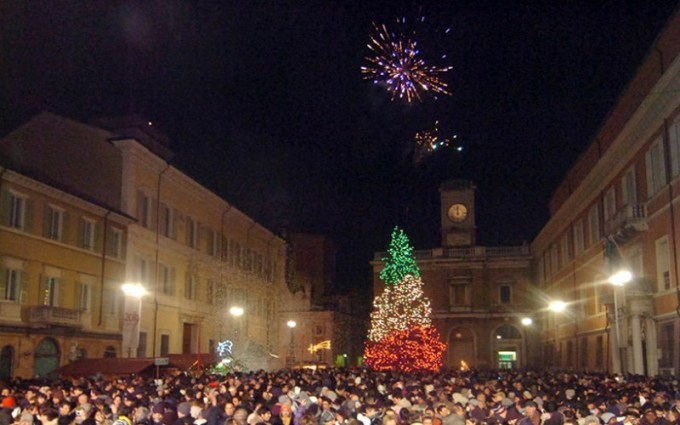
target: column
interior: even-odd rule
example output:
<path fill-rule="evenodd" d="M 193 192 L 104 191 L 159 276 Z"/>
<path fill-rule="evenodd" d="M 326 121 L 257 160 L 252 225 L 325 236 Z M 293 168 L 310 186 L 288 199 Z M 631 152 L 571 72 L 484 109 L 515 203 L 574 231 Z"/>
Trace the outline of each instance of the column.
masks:
<path fill-rule="evenodd" d="M 647 349 L 646 351 L 647 355 L 647 376 L 655 376 L 659 374 L 658 365 L 657 334 L 655 321 L 650 317 L 645 317 L 645 341 Z"/>
<path fill-rule="evenodd" d="M 633 358 L 633 373 L 642 375 L 644 373 L 643 352 L 642 348 L 641 331 L 641 323 L 639 314 L 632 314 L 631 317 L 630 322 L 632 338 Z"/>

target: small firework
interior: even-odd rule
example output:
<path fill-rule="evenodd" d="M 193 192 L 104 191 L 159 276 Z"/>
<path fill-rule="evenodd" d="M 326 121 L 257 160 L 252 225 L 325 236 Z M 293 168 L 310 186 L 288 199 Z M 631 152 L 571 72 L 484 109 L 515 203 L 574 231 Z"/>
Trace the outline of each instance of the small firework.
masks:
<path fill-rule="evenodd" d="M 437 151 L 449 146 L 452 142 L 452 140 L 457 138 L 456 134 L 450 138 L 445 138 L 440 135 L 439 125 L 439 121 L 435 121 L 434 129 L 424 130 L 416 133 L 414 137 L 415 144 L 414 157 L 414 161 L 418 164 Z M 458 150 L 462 150 L 459 147 Z"/>
<path fill-rule="evenodd" d="M 379 26 L 373 23 L 374 31 L 367 46 L 372 51 L 373 55 L 365 58 L 371 65 L 361 67 L 363 78 L 384 86 L 392 95 L 392 100 L 398 99 L 404 99 L 410 104 L 415 100 L 422 101 L 425 94 L 437 95 L 442 94 L 450 95 L 447 83 L 442 79 L 442 75 L 453 68 L 449 66 L 445 67 L 428 66 L 422 57 L 415 36 L 415 31 L 410 37 L 400 33 L 393 33 L 388 30 L 386 25 Z M 405 23 L 403 17 L 400 23 Z"/>

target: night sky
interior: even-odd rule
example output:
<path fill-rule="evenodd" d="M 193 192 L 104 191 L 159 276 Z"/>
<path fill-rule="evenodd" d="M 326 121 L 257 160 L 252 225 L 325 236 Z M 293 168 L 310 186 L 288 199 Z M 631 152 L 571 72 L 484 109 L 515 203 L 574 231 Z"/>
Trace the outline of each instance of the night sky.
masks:
<path fill-rule="evenodd" d="M 176 166 L 278 234 L 284 228 L 329 235 L 339 246 L 339 288 L 365 286 L 370 280 L 368 263 L 374 251 L 386 249 L 392 227 L 402 225 L 417 250 L 439 246 L 439 183 L 450 178 L 469 178 L 477 184 L 478 244 L 490 246 L 529 243 L 548 219 L 548 201 L 563 175 L 587 145 L 677 5 L 677 1 L 468 1 L 414 2 L 378 0 L 316 1 L 42 1 L 0 1 L 0 137 L 43 109 L 85 122 L 99 117 L 141 114 L 171 138 Z M 381 87 L 361 78 L 372 22 L 390 24 L 405 15 L 408 27 L 417 30 L 424 57 L 431 62 L 455 67 L 445 75 L 452 94 L 411 105 L 395 100 Z M 438 119 L 443 135 L 457 135 L 463 151 L 447 148 L 418 163 L 413 162 L 414 133 L 432 127 Z"/>

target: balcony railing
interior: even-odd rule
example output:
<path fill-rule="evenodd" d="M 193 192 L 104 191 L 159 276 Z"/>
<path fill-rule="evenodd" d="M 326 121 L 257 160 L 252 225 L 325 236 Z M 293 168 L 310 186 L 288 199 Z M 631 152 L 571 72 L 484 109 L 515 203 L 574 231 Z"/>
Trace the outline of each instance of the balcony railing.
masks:
<path fill-rule="evenodd" d="M 457 259 L 464 258 L 486 258 L 509 257 L 521 257 L 530 255 L 530 250 L 528 245 L 522 245 L 520 246 L 494 247 L 487 247 L 479 246 L 460 248 L 437 248 L 430 250 L 414 250 L 413 253 L 417 261 L 418 260 L 457 258 Z M 387 252 L 379 252 L 375 254 L 374 260 L 378 261 L 387 256 Z"/>
<path fill-rule="evenodd" d="M 615 238 L 618 243 L 625 242 L 637 234 L 648 230 L 647 221 L 647 214 L 645 204 L 629 204 L 617 211 L 615 215 L 605 222 L 604 229 L 606 235 L 610 235 Z"/>
<path fill-rule="evenodd" d="M 81 317 L 81 312 L 78 310 L 66 308 L 49 306 L 32 306 L 27 308 L 27 322 L 34 325 L 49 327 L 55 327 L 53 326 L 78 328 L 82 327 Z"/>

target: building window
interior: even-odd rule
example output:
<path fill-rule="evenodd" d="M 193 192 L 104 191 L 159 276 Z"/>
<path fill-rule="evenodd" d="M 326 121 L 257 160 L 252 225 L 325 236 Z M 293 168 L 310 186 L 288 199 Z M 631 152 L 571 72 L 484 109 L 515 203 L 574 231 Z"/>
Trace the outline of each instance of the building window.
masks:
<path fill-rule="evenodd" d="M 208 255 L 213 256 L 215 256 L 219 253 L 218 248 L 219 236 L 217 232 L 213 229 L 209 229 L 208 234 L 207 247 L 207 251 Z"/>
<path fill-rule="evenodd" d="M 671 157 L 671 168 L 672 176 L 675 177 L 680 174 L 680 116 L 679 114 L 669 128 L 669 142 Z"/>
<path fill-rule="evenodd" d="M 592 246 L 597 243 L 600 239 L 601 233 L 600 235 L 599 214 L 599 208 L 597 203 L 590 208 L 588 215 L 589 233 L 589 246 Z"/>
<path fill-rule="evenodd" d="M 63 209 L 53 206 L 48 206 L 47 210 L 46 223 L 46 232 L 45 236 L 51 239 L 59 241 L 62 240 L 63 233 L 64 211 Z"/>
<path fill-rule="evenodd" d="M 469 305 L 468 297 L 468 293 L 469 283 L 454 283 L 450 284 L 450 305 L 454 307 L 460 307 Z"/>
<path fill-rule="evenodd" d="M 186 238 L 186 245 L 192 248 L 197 248 L 197 222 L 190 217 L 187 217 L 185 222 Z"/>
<path fill-rule="evenodd" d="M 558 248 L 557 244 L 552 244 L 550 249 L 550 253 L 551 269 L 553 270 L 553 274 L 559 271 L 559 263 Z"/>
<path fill-rule="evenodd" d="M 169 206 L 165 204 L 161 204 L 160 218 L 161 222 L 161 227 L 160 231 L 163 236 L 170 238 L 174 238 L 174 229 L 173 222 L 174 224 L 173 210 Z"/>
<path fill-rule="evenodd" d="M 206 289 L 206 300 L 207 304 L 212 305 L 216 303 L 216 301 L 214 298 L 216 295 L 216 284 L 215 280 L 211 279 L 210 278 L 207 282 Z"/>
<path fill-rule="evenodd" d="M 26 205 L 26 197 L 15 193 L 10 193 L 10 207 L 9 226 L 14 228 L 23 230 L 25 225 Z"/>
<path fill-rule="evenodd" d="M 146 357 L 147 336 L 147 332 L 139 332 L 139 339 L 137 351 L 137 356 L 138 358 L 142 358 Z"/>
<path fill-rule="evenodd" d="M 616 211 L 616 202 L 615 187 L 611 186 L 605 193 L 604 198 L 604 221 L 606 222 L 614 218 Z"/>
<path fill-rule="evenodd" d="M 660 190 L 666 183 L 664 168 L 664 156 L 662 140 L 659 136 L 650 147 L 646 154 L 646 169 L 648 198 L 650 198 Z"/>
<path fill-rule="evenodd" d="M 162 334 L 160 340 L 160 356 L 163 357 L 168 356 L 169 352 L 170 340 L 170 336 L 167 334 Z"/>
<path fill-rule="evenodd" d="M 511 302 L 511 286 L 506 284 L 504 284 L 499 286 L 499 298 L 500 304 L 510 304 Z"/>
<path fill-rule="evenodd" d="M 569 232 L 565 233 L 560 242 L 561 264 L 563 265 L 567 265 L 571 259 L 570 246 L 570 236 Z"/>
<path fill-rule="evenodd" d="M 140 284 L 144 286 L 148 286 L 150 281 L 150 262 L 146 259 L 138 255 L 136 259 L 137 268 L 136 272 L 137 276 L 137 280 Z"/>
<path fill-rule="evenodd" d="M 162 293 L 168 295 L 174 295 L 174 269 L 164 264 L 160 264 L 159 269 L 161 289 Z"/>
<path fill-rule="evenodd" d="M 111 346 L 107 346 L 104 352 L 103 358 L 116 358 L 117 354 L 115 347 Z"/>
<path fill-rule="evenodd" d="M 635 167 L 633 166 L 627 170 L 623 178 L 622 185 L 622 197 L 623 205 L 633 205 L 637 204 L 637 189 L 636 182 Z"/>
<path fill-rule="evenodd" d="M 657 283 L 657 291 L 668 290 L 671 288 L 670 275 L 670 264 L 668 240 L 667 235 L 655 241 L 656 249 Z"/>
<path fill-rule="evenodd" d="M 4 290 L 2 291 L 3 301 L 19 302 L 19 297 L 21 282 L 21 271 L 14 269 L 7 269 L 5 272 L 5 282 L 0 282 L 0 284 L 4 283 Z"/>
<path fill-rule="evenodd" d="M 43 277 L 41 284 L 40 292 L 41 300 L 41 304 L 45 306 L 59 306 L 59 298 L 60 286 L 59 279 L 55 277 L 49 276 L 47 277 Z"/>
<path fill-rule="evenodd" d="M 152 209 L 151 202 L 151 198 L 145 194 L 141 191 L 142 190 L 138 191 L 137 206 L 137 215 L 138 223 L 142 226 L 148 229 L 151 228 L 151 213 Z"/>
<path fill-rule="evenodd" d="M 123 233 L 121 229 L 115 228 L 111 228 L 108 244 L 109 250 L 109 255 L 114 258 L 122 258 L 122 247 Z"/>
<path fill-rule="evenodd" d="M 574 242 L 576 255 L 579 255 L 583 253 L 585 249 L 584 238 L 583 225 L 583 221 L 584 220 L 580 219 L 574 223 L 573 231 L 574 235 Z"/>
<path fill-rule="evenodd" d="M 81 222 L 81 246 L 86 249 L 92 251 L 95 249 L 95 234 L 96 222 L 87 218 L 83 218 Z"/>
<path fill-rule="evenodd" d="M 119 311 L 119 297 L 118 295 L 120 291 L 115 289 L 109 288 L 105 288 L 104 293 L 104 309 L 106 314 L 110 316 L 117 316 Z"/>
<path fill-rule="evenodd" d="M 194 300 L 196 295 L 196 288 L 197 284 L 196 282 L 197 278 L 193 275 L 192 274 L 188 274 L 186 275 L 185 286 L 185 293 L 184 295 L 186 299 L 190 300 Z"/>
<path fill-rule="evenodd" d="M 89 311 L 91 308 L 91 301 L 90 303 L 91 296 L 90 285 L 85 283 L 78 283 L 76 287 L 76 304 L 78 309 L 82 311 Z"/>

